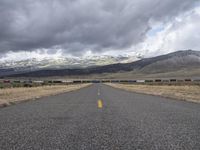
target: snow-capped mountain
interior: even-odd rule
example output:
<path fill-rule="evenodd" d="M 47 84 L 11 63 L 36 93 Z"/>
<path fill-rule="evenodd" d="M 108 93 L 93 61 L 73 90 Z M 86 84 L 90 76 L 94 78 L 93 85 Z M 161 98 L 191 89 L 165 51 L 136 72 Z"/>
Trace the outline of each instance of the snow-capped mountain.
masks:
<path fill-rule="evenodd" d="M 5 76 L 24 77 L 41 77 L 56 76 L 79 75 L 85 75 L 96 74 L 109 73 L 130 72 L 134 71 L 134 73 L 145 74 L 168 73 L 176 72 L 179 71 L 183 71 L 187 73 L 191 72 L 191 70 L 196 70 L 194 71 L 198 74 L 194 76 L 199 76 L 198 72 L 200 65 L 200 52 L 198 51 L 186 50 L 188 51 L 179 51 L 163 55 L 150 58 L 145 58 L 135 61 L 135 60 L 139 58 L 128 56 L 116 56 L 118 57 L 110 56 L 101 56 L 78 58 L 71 58 L 47 59 L 43 59 L 39 61 L 36 59 L 27 60 L 25 61 L 4 63 L 0 64 L 5 68 L 0 68 L 0 76 L 5 77 Z"/>
<path fill-rule="evenodd" d="M 110 64 L 121 63 L 127 63 L 132 62 L 138 60 L 138 57 L 136 56 L 127 56 L 129 55 L 121 56 L 123 55 L 115 56 L 103 55 L 101 56 L 97 56 L 77 57 L 62 57 L 53 59 L 51 58 L 38 59 L 36 58 L 20 60 L 16 61 L 11 60 L 7 60 L 1 61 L 0 59 L 0 68 L 2 69 L 6 69 L 13 68 L 14 70 L 21 71 L 32 71 L 42 69 L 65 69 L 78 68 L 82 68 L 96 66 L 101 66 Z"/>

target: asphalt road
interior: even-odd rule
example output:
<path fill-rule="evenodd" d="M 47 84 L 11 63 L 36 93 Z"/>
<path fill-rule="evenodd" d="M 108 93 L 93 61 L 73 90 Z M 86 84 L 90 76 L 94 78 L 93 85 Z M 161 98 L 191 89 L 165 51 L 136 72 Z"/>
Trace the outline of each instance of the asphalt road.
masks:
<path fill-rule="evenodd" d="M 0 109 L 0 150 L 27 150 L 31 149 L 38 150 L 57 150 L 61 149 L 90 150 L 102 149 L 121 150 L 132 150 L 136 149 L 141 150 L 188 150 L 200 150 L 200 105 L 192 103 L 172 100 L 164 98 L 153 96 L 137 94 L 116 89 L 100 84 L 95 84 L 91 86 L 80 90 L 51 97 L 42 98 L 36 101 L 32 101 Z"/>

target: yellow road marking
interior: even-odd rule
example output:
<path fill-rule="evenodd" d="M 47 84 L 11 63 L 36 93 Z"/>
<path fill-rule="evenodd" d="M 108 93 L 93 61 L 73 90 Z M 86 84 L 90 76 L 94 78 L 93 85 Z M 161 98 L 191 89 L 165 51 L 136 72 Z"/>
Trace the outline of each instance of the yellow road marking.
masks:
<path fill-rule="evenodd" d="M 98 100 L 98 108 L 102 108 L 103 107 L 103 103 L 102 100 Z"/>

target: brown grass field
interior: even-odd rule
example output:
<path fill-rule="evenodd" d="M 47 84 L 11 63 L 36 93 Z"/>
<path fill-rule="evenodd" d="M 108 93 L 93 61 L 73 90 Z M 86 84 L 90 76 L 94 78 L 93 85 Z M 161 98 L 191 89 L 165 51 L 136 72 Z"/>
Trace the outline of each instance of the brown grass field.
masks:
<path fill-rule="evenodd" d="M 62 85 L 46 86 L 34 87 L 26 88 L 22 87 L 18 88 L 10 88 L 0 89 L 0 105 L 2 106 L 6 106 L 12 104 L 18 103 L 22 101 L 31 100 L 33 100 L 42 97 L 46 96 L 55 95 L 61 93 L 63 93 L 76 90 L 89 86 L 91 84 L 76 84 L 74 85 Z"/>
<path fill-rule="evenodd" d="M 115 84 L 106 84 L 115 88 L 123 89 L 128 91 L 132 91 L 132 92 L 148 94 L 152 95 L 156 95 L 165 97 L 174 99 L 183 100 L 187 101 L 200 103 L 200 86 L 196 85 L 182 85 L 178 86 L 174 85 L 141 85 Z"/>

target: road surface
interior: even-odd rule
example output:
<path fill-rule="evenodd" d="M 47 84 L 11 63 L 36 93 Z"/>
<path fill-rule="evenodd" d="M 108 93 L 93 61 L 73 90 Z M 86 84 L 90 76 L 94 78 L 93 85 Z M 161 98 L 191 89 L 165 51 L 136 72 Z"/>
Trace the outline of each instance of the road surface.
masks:
<path fill-rule="evenodd" d="M 77 91 L 44 98 L 37 100 L 15 105 L 0 109 L 0 150 L 26 150 L 31 149 L 38 150 L 42 149 L 47 150 L 71 149 L 78 150 L 123 150 L 132 150 L 136 149 L 141 150 L 171 150 L 175 149 L 186 150 L 200 150 L 200 105 L 198 104 L 181 101 L 177 101 L 159 97 L 133 93 L 114 88 L 100 84 L 95 84 L 91 86 Z"/>

